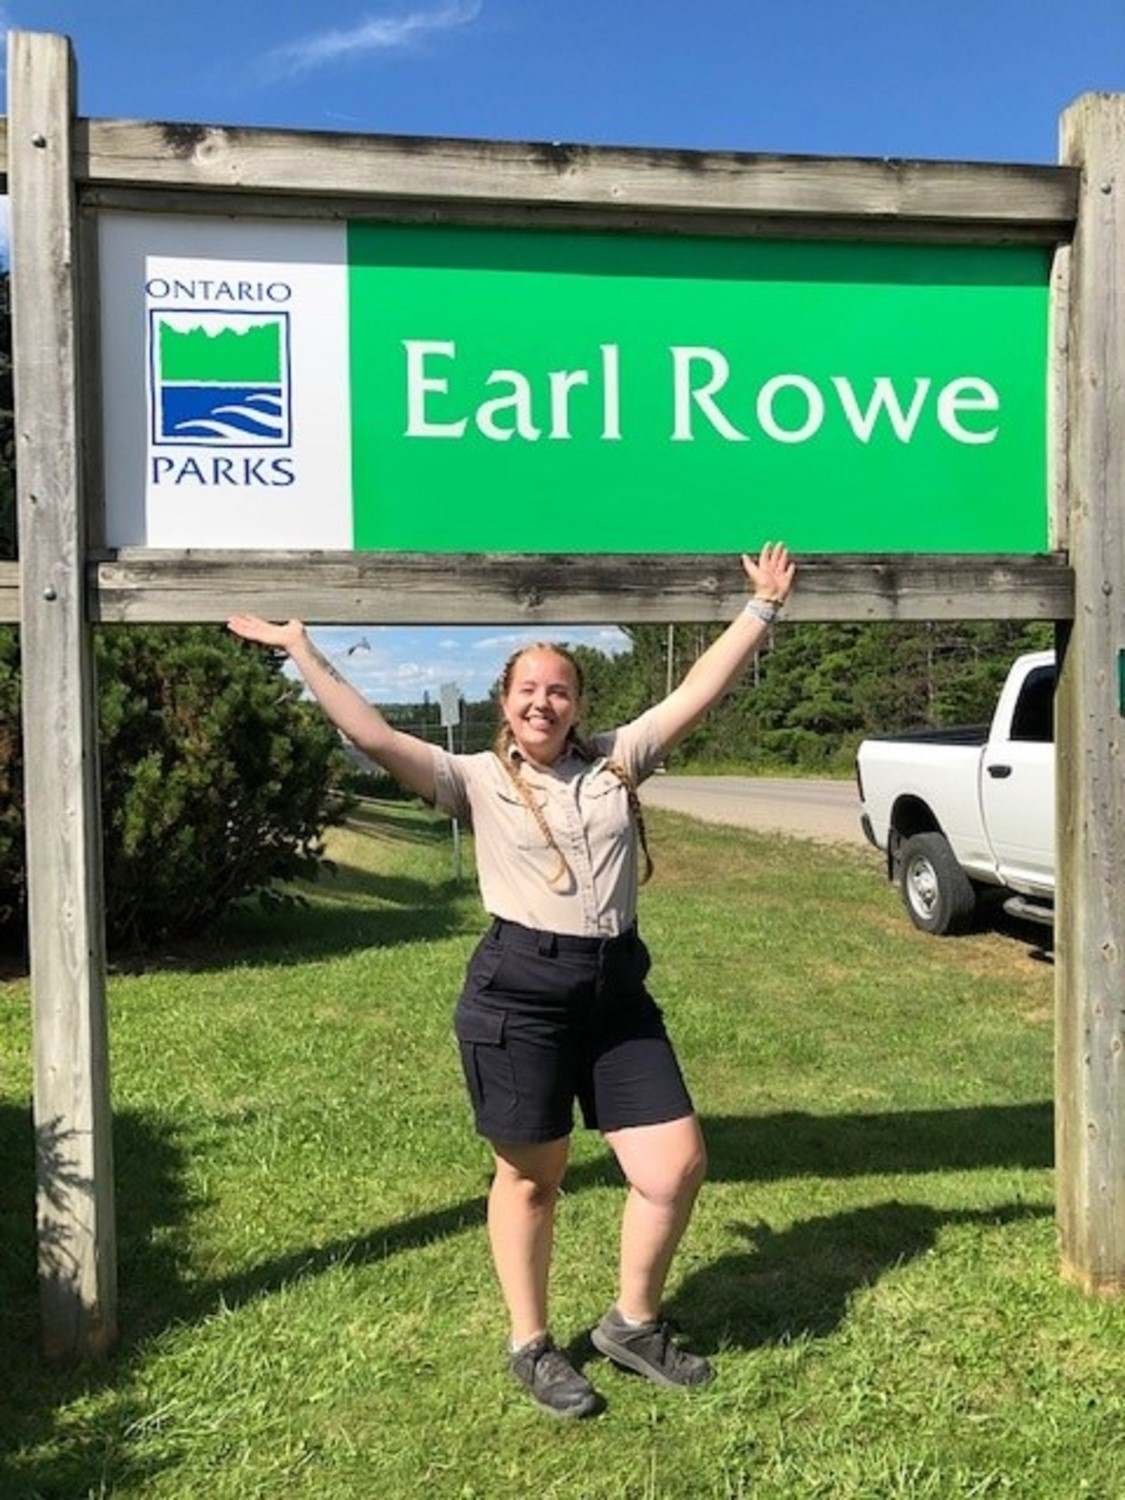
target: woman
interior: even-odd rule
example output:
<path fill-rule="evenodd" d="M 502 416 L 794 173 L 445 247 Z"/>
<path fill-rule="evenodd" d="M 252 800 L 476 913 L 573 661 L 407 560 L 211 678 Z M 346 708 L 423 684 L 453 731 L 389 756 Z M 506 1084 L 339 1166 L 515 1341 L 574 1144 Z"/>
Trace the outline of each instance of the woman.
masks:
<path fill-rule="evenodd" d="M 551 1339 L 548 1324 L 548 1283 L 556 1199 L 566 1168 L 574 1102 L 615 1153 L 628 1185 L 621 1230 L 618 1298 L 591 1334 L 595 1347 L 612 1361 L 666 1387 L 694 1387 L 712 1378 L 709 1362 L 676 1346 L 660 1313 L 664 1284 L 704 1174 L 705 1152 L 699 1124 L 656 1004 L 644 986 L 649 956 L 636 931 L 639 850 L 651 869 L 636 787 L 735 682 L 790 592 L 795 568 L 783 544 L 764 544 L 758 558 L 741 559 L 752 591 L 744 608 L 667 697 L 630 724 L 585 742 L 577 732 L 583 688 L 578 664 L 565 650 L 545 645 L 526 646 L 509 660 L 500 679 L 501 728 L 493 751 L 458 756 L 394 728 L 343 679 L 312 644 L 299 620 L 275 626 L 254 617 L 234 616 L 228 624 L 241 637 L 286 650 L 331 721 L 365 753 L 429 803 L 472 822 L 482 899 L 493 923 L 473 953 L 454 1023 L 478 1131 L 490 1141 L 496 1165 L 487 1216 L 493 1261 L 510 1317 L 510 1370 L 539 1405 L 556 1416 L 582 1417 L 601 1408 L 600 1396 Z"/>

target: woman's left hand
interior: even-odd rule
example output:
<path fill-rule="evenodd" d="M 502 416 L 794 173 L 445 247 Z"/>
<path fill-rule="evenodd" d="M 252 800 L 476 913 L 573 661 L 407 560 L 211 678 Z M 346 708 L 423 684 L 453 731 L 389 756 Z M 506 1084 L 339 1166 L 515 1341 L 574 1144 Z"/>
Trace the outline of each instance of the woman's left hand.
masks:
<path fill-rule="evenodd" d="M 748 554 L 742 554 L 742 563 L 755 597 L 776 604 L 783 603 L 792 588 L 795 572 L 795 564 L 790 558 L 786 544 L 765 542 L 756 560 Z"/>

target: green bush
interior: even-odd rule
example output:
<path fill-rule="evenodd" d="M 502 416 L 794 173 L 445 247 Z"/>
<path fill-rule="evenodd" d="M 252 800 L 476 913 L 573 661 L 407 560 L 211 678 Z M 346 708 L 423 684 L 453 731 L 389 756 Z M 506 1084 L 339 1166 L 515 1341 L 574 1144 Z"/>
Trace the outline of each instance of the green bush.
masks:
<path fill-rule="evenodd" d="M 281 674 L 277 660 L 213 627 L 102 629 L 96 637 L 107 936 L 112 946 L 136 946 L 202 929 L 236 900 L 268 891 L 274 882 L 315 875 L 322 853 L 322 832 L 343 811 L 338 786 L 342 762 L 335 733 L 312 706 L 301 701 L 299 687 Z M 15 631 L 0 632 L 0 924 L 21 930 L 24 914 L 23 823 L 18 740 L 18 678 Z"/>

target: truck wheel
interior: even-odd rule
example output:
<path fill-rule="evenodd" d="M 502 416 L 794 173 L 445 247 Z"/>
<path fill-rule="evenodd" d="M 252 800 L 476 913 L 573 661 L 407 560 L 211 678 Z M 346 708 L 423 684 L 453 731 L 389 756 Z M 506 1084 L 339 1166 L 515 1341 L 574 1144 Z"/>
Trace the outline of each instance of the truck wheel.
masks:
<path fill-rule="evenodd" d="M 968 926 L 976 904 L 976 894 L 972 884 L 957 862 L 948 842 L 941 833 L 927 832 L 910 837 L 901 848 L 899 876 L 900 891 L 911 921 L 920 930 L 936 935 L 944 935 L 963 931 Z"/>

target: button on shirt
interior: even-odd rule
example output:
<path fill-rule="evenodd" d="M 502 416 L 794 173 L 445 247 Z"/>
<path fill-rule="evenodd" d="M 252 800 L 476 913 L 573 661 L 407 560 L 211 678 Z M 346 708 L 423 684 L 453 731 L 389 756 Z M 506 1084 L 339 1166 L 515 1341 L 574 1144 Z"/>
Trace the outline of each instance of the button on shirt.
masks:
<path fill-rule="evenodd" d="M 610 758 L 623 769 L 636 787 L 652 773 L 663 755 L 654 709 L 628 724 L 592 738 L 593 761 L 568 748 L 550 768 L 541 768 L 522 758 L 513 763 L 526 792 L 540 810 L 568 867 L 565 871 L 512 777 L 493 751 L 457 756 L 434 744 L 435 806 L 473 826 L 479 886 L 488 913 L 533 928 L 576 936 L 615 937 L 635 922 L 638 884 L 638 839 L 625 785 L 605 764 Z"/>

